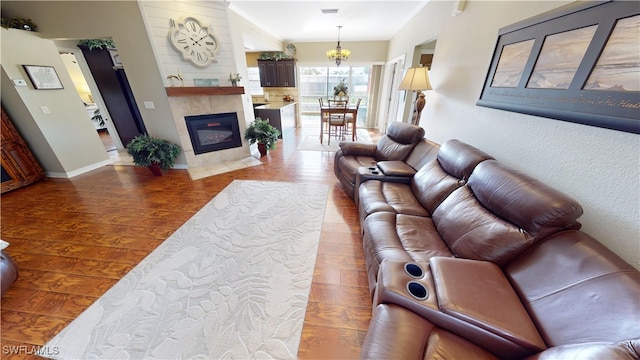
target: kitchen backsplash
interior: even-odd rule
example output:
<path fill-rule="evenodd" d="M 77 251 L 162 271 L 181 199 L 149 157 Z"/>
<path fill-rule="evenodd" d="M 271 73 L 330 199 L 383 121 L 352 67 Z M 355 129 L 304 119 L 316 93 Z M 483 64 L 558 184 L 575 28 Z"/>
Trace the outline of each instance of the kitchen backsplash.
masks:
<path fill-rule="evenodd" d="M 264 96 L 258 96 L 252 95 L 252 102 L 256 103 L 267 102 L 280 102 L 284 101 L 285 96 L 292 96 L 294 101 L 298 101 L 298 88 L 286 87 L 279 88 L 275 87 L 271 87 L 267 88 L 263 88 Z"/>

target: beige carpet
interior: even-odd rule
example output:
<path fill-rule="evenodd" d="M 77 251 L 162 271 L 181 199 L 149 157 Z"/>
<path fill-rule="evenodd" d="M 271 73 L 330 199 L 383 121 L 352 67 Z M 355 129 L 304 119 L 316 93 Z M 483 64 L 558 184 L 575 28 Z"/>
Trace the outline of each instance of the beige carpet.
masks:
<path fill-rule="evenodd" d="M 312 133 L 305 129 L 305 135 L 299 144 L 296 150 L 303 151 L 329 151 L 336 152 L 339 148 L 339 144 L 342 140 L 333 138 L 332 138 L 329 146 L 326 135 L 323 140 L 323 144 L 320 144 L 319 135 L 319 128 L 317 128 L 317 132 Z M 356 141 L 358 142 L 371 144 L 372 141 L 367 130 L 365 129 L 357 129 L 357 137 Z"/>
<path fill-rule="evenodd" d="M 328 190 L 326 185 L 235 180 L 222 191 L 130 272 L 46 345 L 43 349 L 57 349 L 60 353 L 52 358 L 80 359 L 296 359 L 315 262 Z"/>

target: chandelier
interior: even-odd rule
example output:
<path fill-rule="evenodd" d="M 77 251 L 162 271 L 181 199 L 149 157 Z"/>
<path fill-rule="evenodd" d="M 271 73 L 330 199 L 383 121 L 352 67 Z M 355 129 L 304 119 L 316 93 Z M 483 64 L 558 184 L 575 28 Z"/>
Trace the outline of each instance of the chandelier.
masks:
<path fill-rule="evenodd" d="M 351 51 L 347 49 L 342 49 L 340 45 L 340 30 L 342 26 L 337 26 L 338 28 L 338 39 L 336 48 L 326 51 L 326 53 L 327 57 L 331 60 L 335 60 L 337 66 L 339 67 L 342 61 L 344 60 L 346 61 L 349 57 L 351 53 Z"/>

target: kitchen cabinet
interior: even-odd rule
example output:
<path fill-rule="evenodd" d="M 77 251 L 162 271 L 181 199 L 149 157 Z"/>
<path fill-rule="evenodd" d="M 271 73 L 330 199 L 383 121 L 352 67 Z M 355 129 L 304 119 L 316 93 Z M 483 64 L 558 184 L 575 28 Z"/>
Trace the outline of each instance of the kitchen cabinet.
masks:
<path fill-rule="evenodd" d="M 256 106 L 254 109 L 255 116 L 264 120 L 268 120 L 270 124 L 280 131 L 280 135 L 279 138 L 284 138 L 295 129 L 297 121 L 297 102 L 287 102 L 285 103 L 272 103 Z"/>
<path fill-rule="evenodd" d="M 23 187 L 44 178 L 44 172 L 40 165 L 36 160 L 25 142 L 16 129 L 2 107 L 1 118 L 2 129 L 1 136 L 1 192 L 4 193 L 8 191 Z"/>
<path fill-rule="evenodd" d="M 258 60 L 258 65 L 260 76 L 261 87 L 296 87 L 295 60 L 291 59 L 289 60 Z"/>

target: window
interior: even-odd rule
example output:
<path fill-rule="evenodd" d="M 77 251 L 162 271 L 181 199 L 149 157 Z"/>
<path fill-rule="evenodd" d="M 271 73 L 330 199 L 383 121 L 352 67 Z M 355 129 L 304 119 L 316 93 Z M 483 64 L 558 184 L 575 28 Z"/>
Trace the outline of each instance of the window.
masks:
<path fill-rule="evenodd" d="M 338 84 L 340 80 L 345 79 L 348 85 L 349 101 L 351 105 L 355 105 L 358 99 L 362 99 L 358 113 L 358 126 L 363 126 L 366 124 L 367 110 L 367 100 L 369 91 L 370 75 L 371 67 L 343 67 L 299 67 L 299 101 L 300 110 L 302 115 L 319 115 L 319 105 L 318 98 L 322 97 L 325 99 L 333 97 L 333 87 Z"/>
<path fill-rule="evenodd" d="M 259 67 L 250 67 L 246 70 L 248 70 L 248 86 L 250 95 L 254 95 L 261 96 L 264 94 L 263 89 L 260 82 Z"/>

